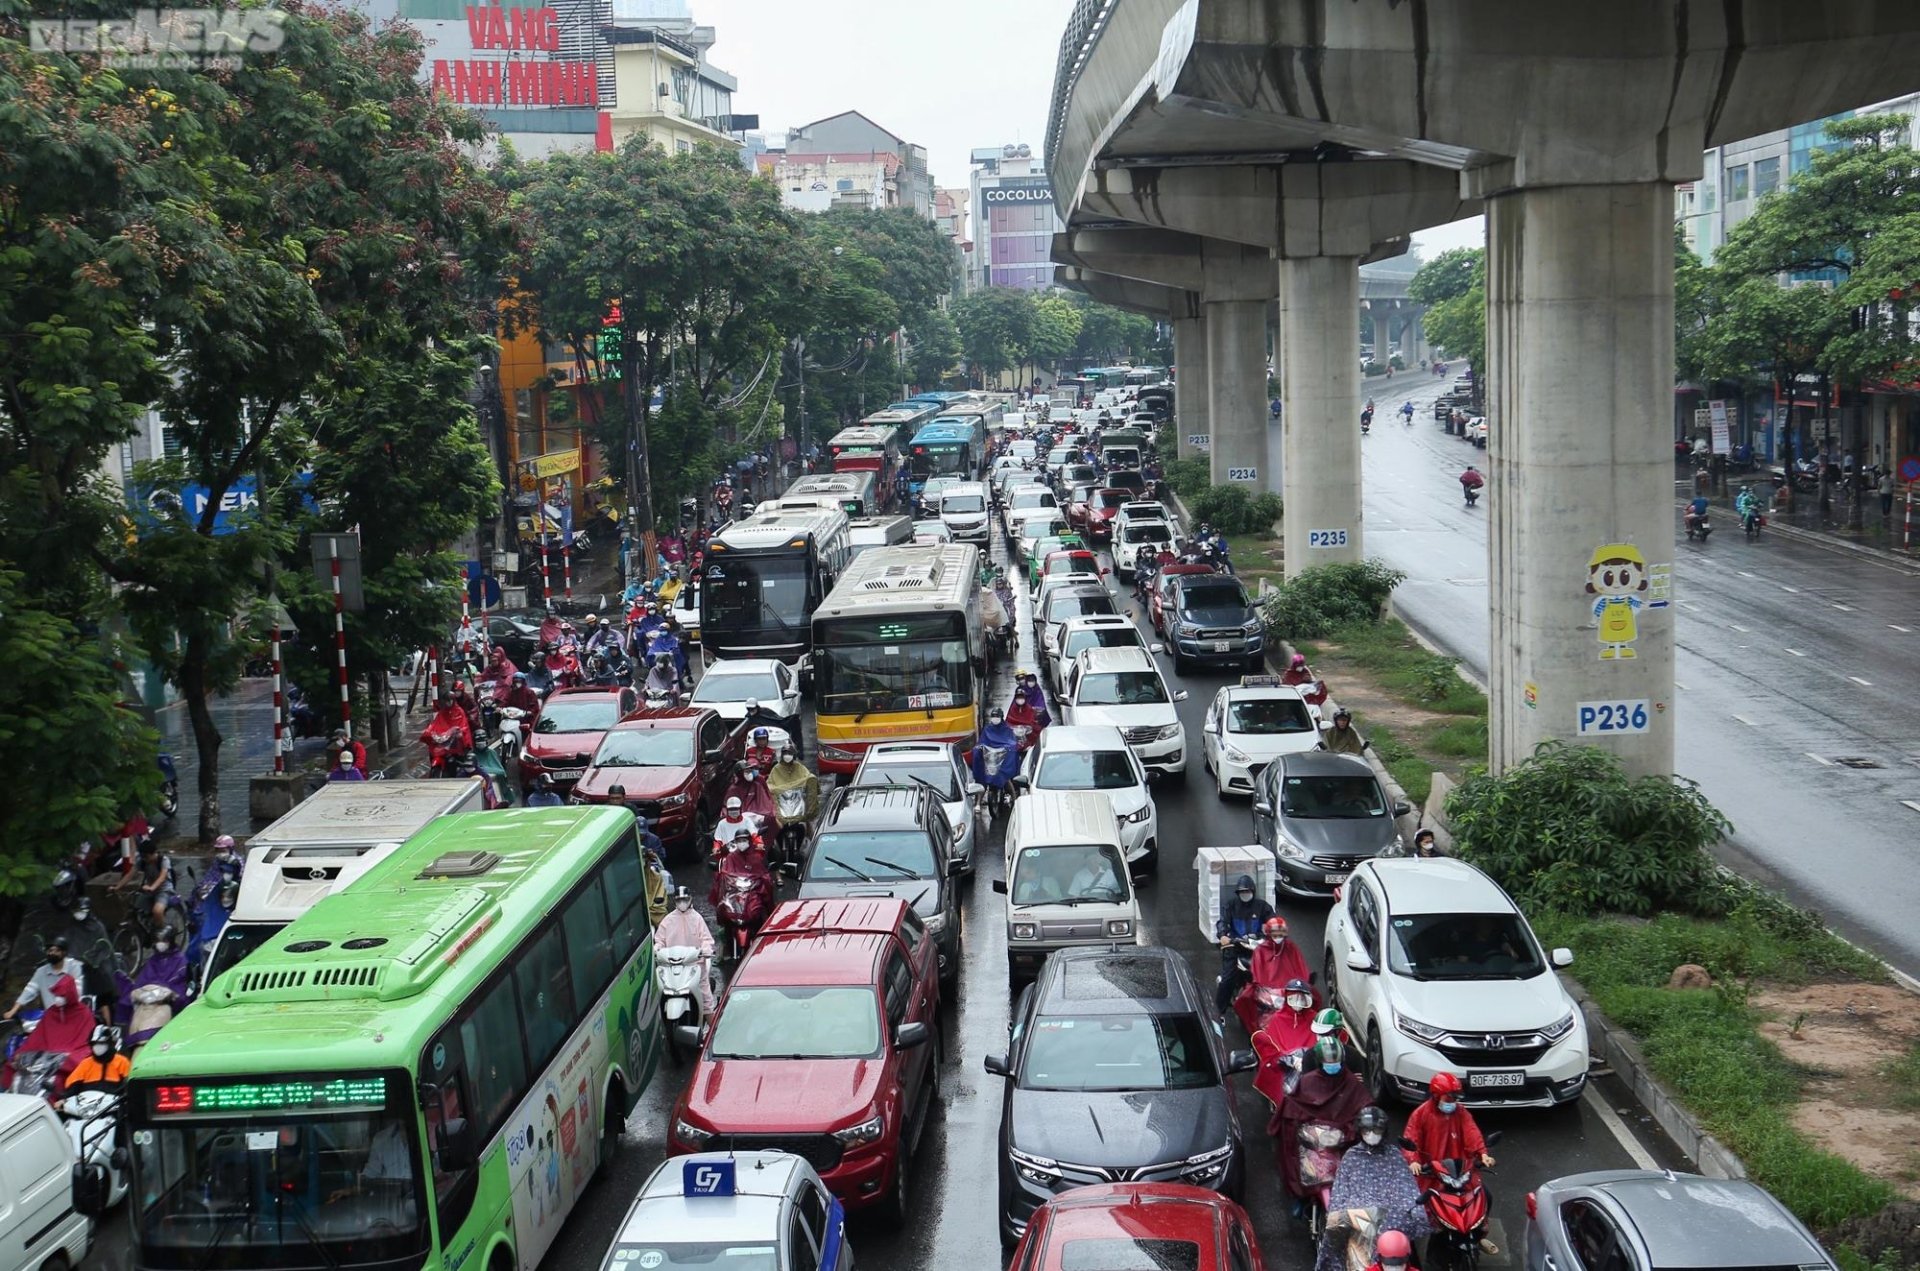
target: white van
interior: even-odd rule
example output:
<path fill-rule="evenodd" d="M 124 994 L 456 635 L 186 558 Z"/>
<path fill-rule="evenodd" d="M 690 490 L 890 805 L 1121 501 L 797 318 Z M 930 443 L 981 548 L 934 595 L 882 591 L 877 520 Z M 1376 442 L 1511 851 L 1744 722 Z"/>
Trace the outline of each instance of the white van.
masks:
<path fill-rule="evenodd" d="M 1005 877 L 992 883 L 995 892 L 1007 895 L 1007 941 L 1010 978 L 1017 981 L 1035 975 L 1050 952 L 1063 948 L 1140 942 L 1141 917 L 1113 804 L 1099 793 L 1034 791 L 1016 798 L 1005 834 Z"/>
<path fill-rule="evenodd" d="M 59 1118 L 45 1100 L 36 1096 L 0 1094 L 0 1271 L 65 1271 L 78 1265 L 91 1249 L 94 1219 L 79 1210 L 74 1188 L 75 1158 L 70 1138 Z"/>
<path fill-rule="evenodd" d="M 967 482 L 950 486 L 942 493 L 939 509 L 940 518 L 955 541 L 987 544 L 990 540 L 989 511 L 991 501 L 988 488 L 984 483 Z"/>
<path fill-rule="evenodd" d="M 349 885 L 415 833 L 441 816 L 485 809 L 485 780 L 477 776 L 461 780 L 444 779 L 330 783 L 250 839 L 235 907 L 212 950 L 202 978 L 202 989 L 321 899 Z"/>

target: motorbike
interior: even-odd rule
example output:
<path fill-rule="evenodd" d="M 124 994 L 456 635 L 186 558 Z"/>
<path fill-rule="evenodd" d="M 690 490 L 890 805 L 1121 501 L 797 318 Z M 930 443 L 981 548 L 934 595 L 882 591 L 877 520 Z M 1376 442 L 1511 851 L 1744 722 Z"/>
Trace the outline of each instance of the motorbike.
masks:
<path fill-rule="evenodd" d="M 1686 536 L 1689 541 L 1697 540 L 1704 543 L 1712 532 L 1710 514 L 1702 514 L 1696 517 L 1690 514 L 1686 518 Z"/>
<path fill-rule="evenodd" d="M 502 707 L 498 713 L 499 718 L 496 733 L 503 759 L 517 758 L 523 749 L 526 711 L 516 707 Z"/>
<path fill-rule="evenodd" d="M 724 931 L 727 959 L 736 961 L 742 957 L 770 908 L 766 894 L 770 887 L 765 880 L 745 874 L 739 874 L 731 877 L 716 907 L 716 915 Z"/>
<path fill-rule="evenodd" d="M 452 748 L 458 734 L 449 731 L 427 734 L 424 739 L 428 747 L 429 755 L 428 776 L 437 778 L 469 775 L 472 769 L 471 756 L 465 752 L 457 753 Z"/>
<path fill-rule="evenodd" d="M 122 1096 L 103 1090 L 83 1090 L 64 1098 L 58 1112 L 69 1134 L 75 1158 L 75 1206 L 84 1212 L 97 1213 L 117 1205 L 129 1190 L 128 1153 L 118 1144 Z"/>
<path fill-rule="evenodd" d="M 1303 1219 L 1311 1247 L 1317 1249 L 1326 1227 L 1326 1214 L 1331 1198 L 1332 1186 L 1347 1145 L 1345 1131 L 1339 1127 L 1317 1122 L 1306 1122 L 1297 1127 L 1295 1149 L 1298 1153 L 1299 1176 L 1305 1191 L 1302 1201 Z"/>
<path fill-rule="evenodd" d="M 1479 486 L 1463 484 L 1465 506 L 1470 508 L 1476 505 L 1479 495 Z"/>
<path fill-rule="evenodd" d="M 1756 538 L 1767 523 L 1767 519 L 1764 513 L 1755 508 L 1744 515 L 1742 519 L 1746 538 L 1750 540 Z"/>
<path fill-rule="evenodd" d="M 1000 781 L 981 783 L 982 791 L 977 799 L 990 817 L 1010 811 L 1013 799 L 1013 780 L 1011 774 L 1006 774 Z M 982 766 L 988 773 L 1002 773 L 1010 757 L 1004 746 L 985 746 L 982 753 Z"/>
<path fill-rule="evenodd" d="M 60 1082 L 61 1069 L 69 1057 L 67 1053 L 58 1051 L 34 1050 L 23 1045 L 9 1060 L 13 1078 L 7 1090 L 13 1094 L 52 1099 Z"/>
<path fill-rule="evenodd" d="M 678 1065 L 690 1052 L 677 1041 L 676 1026 L 683 1024 L 698 1028 L 701 1023 L 700 981 L 706 971 L 699 948 L 691 946 L 673 946 L 657 950 L 655 961 L 656 979 L 662 1002 L 661 1008 L 670 1059 Z"/>
<path fill-rule="evenodd" d="M 217 941 L 237 901 L 244 861 L 238 853 L 221 852 L 215 856 L 195 886 L 188 903 L 189 933 L 185 950 L 190 967 L 198 967 Z"/>
<path fill-rule="evenodd" d="M 1369 434 L 1371 425 L 1371 416 L 1363 416 L 1361 420 L 1361 431 L 1363 435 Z"/>
<path fill-rule="evenodd" d="M 173 758 L 168 752 L 160 752 L 157 758 L 157 763 L 163 777 L 159 808 L 162 820 L 172 820 L 177 814 L 179 807 L 179 781 Z"/>
<path fill-rule="evenodd" d="M 775 808 L 779 829 L 777 840 L 779 861 L 797 864 L 800 860 L 809 828 L 806 812 L 808 790 L 804 785 L 780 790 L 775 797 Z"/>
<path fill-rule="evenodd" d="M 1475 1271 L 1481 1254 L 1480 1242 L 1486 1232 L 1490 1207 L 1487 1195 L 1478 1177 L 1479 1162 L 1452 1158 L 1427 1163 L 1436 1183 L 1422 1195 L 1433 1230 L 1428 1246 L 1427 1271 Z M 1491 1148 L 1501 1139 L 1501 1132 L 1486 1135 L 1486 1147 Z"/>

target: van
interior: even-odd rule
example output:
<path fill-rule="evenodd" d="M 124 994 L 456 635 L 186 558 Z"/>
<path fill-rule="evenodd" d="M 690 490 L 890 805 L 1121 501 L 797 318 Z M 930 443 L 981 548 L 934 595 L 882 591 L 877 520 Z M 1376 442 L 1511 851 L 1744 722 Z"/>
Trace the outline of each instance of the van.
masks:
<path fill-rule="evenodd" d="M 950 486 L 943 492 L 938 509 L 940 518 L 955 541 L 989 544 L 989 492 L 986 484 L 970 482 Z"/>
<path fill-rule="evenodd" d="M 93 1241 L 93 1218 L 80 1210 L 75 1191 L 75 1158 L 69 1134 L 44 1098 L 0 1093 L 0 1271 L 67 1271 L 85 1259 Z"/>
<path fill-rule="evenodd" d="M 1007 896 L 1007 943 L 1010 981 L 1019 982 L 1036 974 L 1050 952 L 1065 948 L 1140 942 L 1140 913 L 1113 804 L 1104 796 L 1091 791 L 1031 791 L 1015 800 L 1006 831 L 1004 878 L 993 882 L 993 891 Z"/>
<path fill-rule="evenodd" d="M 882 546 L 897 546 L 911 541 L 914 534 L 914 522 L 910 516 L 895 516 L 856 518 L 849 521 L 850 558 L 871 547 Z"/>
<path fill-rule="evenodd" d="M 441 816 L 485 809 L 485 779 L 477 776 L 463 780 L 394 780 L 329 783 L 249 840 L 235 907 L 214 945 L 202 977 L 202 989 L 323 898 L 357 880 L 413 834 Z"/>

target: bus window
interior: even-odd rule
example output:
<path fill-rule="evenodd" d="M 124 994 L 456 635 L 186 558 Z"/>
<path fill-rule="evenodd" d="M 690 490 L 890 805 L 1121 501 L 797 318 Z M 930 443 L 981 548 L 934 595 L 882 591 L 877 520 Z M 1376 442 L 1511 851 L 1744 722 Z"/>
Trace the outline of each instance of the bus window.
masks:
<path fill-rule="evenodd" d="M 526 1058 L 519 1040 L 524 1035 L 515 1005 L 513 976 L 501 976 L 476 1003 L 459 1027 L 463 1053 L 475 1056 L 474 1070 L 471 1074 L 477 1105 L 475 1110 L 484 1139 L 492 1135 L 527 1088 Z"/>
<path fill-rule="evenodd" d="M 644 911 L 645 887 L 637 842 L 632 836 L 623 841 L 610 860 L 603 875 L 616 959 L 623 966 L 650 930 Z"/>
<path fill-rule="evenodd" d="M 450 1027 L 432 1042 L 422 1055 L 421 1070 L 426 1090 L 423 1110 L 426 1127 L 428 1158 L 432 1174 L 438 1219 L 443 1231 L 455 1231 L 464 1220 L 474 1200 L 473 1168 L 449 1171 L 442 1167 L 441 1143 L 449 1134 L 459 1134 L 467 1125 L 465 1081 L 458 1030 Z"/>
<path fill-rule="evenodd" d="M 572 971 L 572 988 L 575 1001 L 584 1007 L 598 999 L 612 977 L 614 967 L 612 941 L 601 881 L 595 877 L 566 907 L 562 920 L 565 931 L 569 965 Z"/>
<path fill-rule="evenodd" d="M 558 1051 L 576 1021 L 566 954 L 558 924 L 551 923 L 520 952 L 512 975 L 517 988 L 529 1055 L 535 1068 L 544 1068 Z"/>

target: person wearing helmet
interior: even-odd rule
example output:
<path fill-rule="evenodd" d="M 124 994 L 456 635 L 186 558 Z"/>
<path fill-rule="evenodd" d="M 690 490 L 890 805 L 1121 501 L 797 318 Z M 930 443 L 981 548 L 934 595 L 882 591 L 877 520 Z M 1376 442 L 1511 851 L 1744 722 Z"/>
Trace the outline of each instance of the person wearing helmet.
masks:
<path fill-rule="evenodd" d="M 1222 967 L 1216 990 L 1216 1010 L 1224 1016 L 1236 995 L 1247 982 L 1250 974 L 1251 952 L 1240 942 L 1259 939 L 1264 925 L 1274 914 L 1271 903 L 1256 894 L 1254 877 L 1250 874 L 1241 874 L 1232 889 L 1222 893 L 1220 915 L 1215 925 L 1215 935 L 1221 949 Z"/>
<path fill-rule="evenodd" d="M 1333 726 L 1323 736 L 1323 745 L 1328 752 L 1361 756 L 1370 746 L 1352 726 L 1352 715 L 1347 709 L 1341 708 L 1334 713 Z"/>
<path fill-rule="evenodd" d="M 1279 1167 L 1288 1192 L 1295 1198 L 1294 1215 L 1303 1216 L 1305 1199 L 1318 1187 L 1330 1185 L 1336 1179 L 1338 1155 L 1358 1139 L 1358 1117 L 1371 1100 L 1357 1072 L 1345 1066 L 1339 1042 L 1323 1037 L 1316 1047 L 1319 1066 L 1303 1072 L 1286 1098 L 1269 1119 L 1268 1132 L 1275 1136 Z M 1302 1141 L 1317 1136 L 1317 1146 L 1309 1147 Z"/>
<path fill-rule="evenodd" d="M 535 650 L 530 656 L 527 674 L 529 688 L 539 697 L 543 698 L 556 687 L 552 667 L 548 666 L 547 651 L 543 648 Z"/>
<path fill-rule="evenodd" d="M 1416 1108 L 1409 1118 L 1400 1144 L 1423 1193 L 1435 1185 L 1435 1162 L 1451 1160 L 1487 1168 L 1496 1163 L 1474 1118 L 1461 1102 L 1462 1083 L 1456 1075 L 1444 1071 L 1434 1074 L 1429 1083 L 1429 1097 Z M 1482 1250 L 1490 1254 L 1499 1252 L 1483 1239 Z"/>
<path fill-rule="evenodd" d="M 1004 717 L 1007 723 L 1021 739 L 1020 745 L 1023 752 L 1031 748 L 1036 742 L 1040 734 L 1052 721 L 1034 671 L 1023 668 L 1018 674 L 1013 695 Z"/>
<path fill-rule="evenodd" d="M 1411 852 L 1414 857 L 1431 859 L 1444 856 L 1437 844 L 1434 831 L 1430 828 L 1423 827 L 1416 832 Z"/>
<path fill-rule="evenodd" d="M 1389 1229 L 1380 1233 L 1376 1240 L 1375 1261 L 1369 1266 L 1368 1271 L 1418 1271 L 1418 1267 L 1412 1262 L 1412 1245 L 1405 1233 Z"/>
<path fill-rule="evenodd" d="M 1388 1115 L 1378 1106 L 1367 1106 L 1356 1117 L 1358 1141 L 1344 1154 L 1329 1197 L 1329 1216 L 1353 1210 L 1370 1210 L 1379 1217 L 1379 1242 L 1375 1259 L 1385 1255 L 1394 1261 L 1409 1255 L 1405 1267 L 1411 1269 L 1411 1242 L 1427 1235 L 1431 1227 L 1417 1187 L 1393 1138 Z M 1346 1271 L 1347 1224 L 1336 1219 L 1330 1222 L 1316 1254 L 1314 1271 Z"/>
<path fill-rule="evenodd" d="M 367 780 L 365 773 L 353 765 L 351 752 L 343 750 L 336 753 L 336 766 L 328 772 L 326 779 L 329 783 L 348 781 L 359 782 Z"/>
<path fill-rule="evenodd" d="M 366 749 L 364 745 L 352 739 L 347 729 L 343 727 L 333 730 L 328 743 L 329 761 L 329 770 L 338 767 L 338 754 L 344 750 L 352 755 L 352 765 L 359 770 L 363 776 L 367 775 Z"/>
<path fill-rule="evenodd" d="M 564 800 L 554 787 L 549 775 L 542 771 L 534 779 L 526 794 L 525 806 L 529 808 L 563 806 Z"/>
<path fill-rule="evenodd" d="M 490 648 L 485 666 L 479 678 L 479 683 L 495 685 L 496 692 L 503 691 L 518 669 L 507 655 L 503 646 L 495 645 Z"/>
<path fill-rule="evenodd" d="M 722 817 L 713 827 L 711 850 L 716 861 L 725 855 L 738 834 L 743 832 L 750 838 L 759 833 L 763 823 L 757 814 L 747 811 L 740 795 L 731 795 L 725 800 Z"/>
<path fill-rule="evenodd" d="M 692 894 L 684 885 L 674 889 L 668 912 L 655 930 L 655 946 L 661 949 L 680 947 L 696 948 L 700 951 L 701 973 L 698 984 L 699 1000 L 703 1017 L 711 1017 L 714 1005 L 711 966 L 715 950 L 715 942 L 711 929 L 703 917 L 694 907 Z"/>
<path fill-rule="evenodd" d="M 1288 665 L 1281 678 L 1283 684 L 1296 687 L 1310 685 L 1316 681 L 1304 654 L 1294 653 L 1289 660 Z"/>
<path fill-rule="evenodd" d="M 93 1028 L 89 1043 L 89 1054 L 78 1062 L 68 1074 L 61 1089 L 61 1097 L 54 1100 L 52 1105 L 57 1109 L 64 1103 L 65 1097 L 84 1091 L 97 1090 L 116 1095 L 123 1090 L 130 1074 L 131 1063 L 128 1057 L 118 1052 L 118 1031 L 110 1025 L 101 1024 Z"/>
<path fill-rule="evenodd" d="M 11 1020 L 21 1010 L 34 1003 L 42 1010 L 51 1007 L 54 985 L 63 977 L 71 977 L 77 985 L 84 982 L 85 972 L 81 962 L 69 956 L 67 940 L 60 935 L 48 938 L 43 947 L 43 958 L 10 1008 L 1 1016 L 0 1020 Z"/>
<path fill-rule="evenodd" d="M 1287 921 L 1276 914 L 1266 919 L 1262 926 L 1262 942 L 1253 952 L 1249 970 L 1253 986 L 1272 990 L 1277 995 L 1284 995 L 1288 983 L 1295 981 L 1311 984 L 1312 980 L 1305 957 L 1297 944 L 1289 938 Z"/>
<path fill-rule="evenodd" d="M 643 687 L 648 695 L 662 695 L 671 700 L 676 700 L 680 685 L 680 678 L 671 653 L 663 651 L 653 655 Z"/>
<path fill-rule="evenodd" d="M 1000 708 L 992 708 L 988 713 L 988 722 L 970 755 L 970 765 L 974 778 L 990 791 L 997 793 L 1001 788 L 1009 786 L 1019 769 L 1019 739 Z"/>
<path fill-rule="evenodd" d="M 778 762 L 778 757 L 772 746 L 768 727 L 758 726 L 752 729 L 750 742 L 744 753 L 744 761 L 761 774 L 771 772 Z"/>
<path fill-rule="evenodd" d="M 1341 1043 L 1347 1066 L 1358 1069 L 1361 1065 L 1361 1058 L 1342 1014 L 1338 1009 L 1330 1006 L 1320 1009 L 1314 1016 L 1311 1028 L 1316 1038 L 1333 1037 Z"/>

